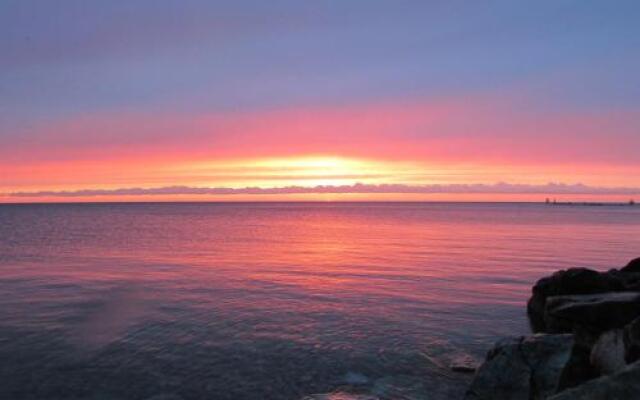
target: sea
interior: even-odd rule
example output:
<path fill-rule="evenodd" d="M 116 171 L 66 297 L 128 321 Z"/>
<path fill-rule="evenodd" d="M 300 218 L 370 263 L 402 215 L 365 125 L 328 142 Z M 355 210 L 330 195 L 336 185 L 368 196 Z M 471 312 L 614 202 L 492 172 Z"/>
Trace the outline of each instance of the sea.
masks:
<path fill-rule="evenodd" d="M 640 256 L 640 207 L 608 205 L 553 205 L 522 203 L 136 203 L 0 205 L 0 399 L 184 400 L 207 399 L 461 399 L 472 374 L 451 371 L 452 364 L 483 359 L 490 346 L 501 337 L 530 334 L 525 303 L 536 280 L 557 270 L 572 267 L 587 267 L 603 271 L 624 266 L 630 259 Z"/>

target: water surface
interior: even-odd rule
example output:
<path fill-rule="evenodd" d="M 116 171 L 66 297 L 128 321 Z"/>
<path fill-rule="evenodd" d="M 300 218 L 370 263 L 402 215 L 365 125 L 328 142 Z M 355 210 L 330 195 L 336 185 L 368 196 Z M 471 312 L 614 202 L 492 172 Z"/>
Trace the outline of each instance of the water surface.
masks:
<path fill-rule="evenodd" d="M 448 371 L 450 359 L 462 353 L 480 357 L 499 336 L 528 333 L 524 305 L 534 280 L 557 269 L 580 265 L 604 270 L 622 265 L 640 253 L 640 207 L 597 207 L 520 204 L 377 203 L 160 203 L 146 204 L 0 205 L 0 399 L 146 399 L 163 394 L 165 399 L 291 399 L 343 389 L 393 397 L 402 389 L 408 397 L 426 395 L 453 398 L 460 396 L 469 377 Z"/>

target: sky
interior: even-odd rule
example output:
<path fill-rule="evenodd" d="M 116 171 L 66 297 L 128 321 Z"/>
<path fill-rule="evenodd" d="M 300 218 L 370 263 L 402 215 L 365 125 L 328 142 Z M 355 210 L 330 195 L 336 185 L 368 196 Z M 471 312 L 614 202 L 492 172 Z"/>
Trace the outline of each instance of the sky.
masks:
<path fill-rule="evenodd" d="M 542 200 L 547 197 L 571 200 L 599 199 L 626 201 L 640 194 L 640 33 L 640 1 L 373 1 L 266 1 L 135 0 L 123 1 L 62 0 L 54 1 L 0 0 L 0 202 L 63 201 L 212 200 Z"/>

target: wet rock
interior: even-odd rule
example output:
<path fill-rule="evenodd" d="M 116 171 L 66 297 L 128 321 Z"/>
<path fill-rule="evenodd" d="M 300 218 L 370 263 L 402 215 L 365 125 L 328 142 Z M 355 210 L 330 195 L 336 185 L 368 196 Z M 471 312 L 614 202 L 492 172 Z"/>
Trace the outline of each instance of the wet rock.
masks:
<path fill-rule="evenodd" d="M 599 338 L 591 350 L 590 359 L 590 363 L 597 369 L 600 374 L 612 374 L 626 367 L 625 357 L 624 334 L 623 330 L 618 329 L 605 332 Z"/>
<path fill-rule="evenodd" d="M 468 373 L 473 373 L 478 369 L 480 365 L 480 361 L 467 354 L 461 353 L 453 356 L 449 364 L 450 369 L 455 372 Z"/>
<path fill-rule="evenodd" d="M 625 327 L 624 332 L 625 360 L 629 364 L 634 362 L 640 359 L 640 318 L 637 318 Z"/>
<path fill-rule="evenodd" d="M 640 257 L 639 257 L 632 260 L 624 267 L 620 270 L 621 272 L 626 273 L 640 273 Z"/>
<path fill-rule="evenodd" d="M 589 295 L 552 296 L 547 299 L 544 317 L 546 329 L 554 333 L 583 331 L 599 333 L 609 330 L 622 328 L 640 315 L 640 292 L 609 292 Z"/>
<path fill-rule="evenodd" d="M 542 332 L 547 331 L 544 317 L 547 298 L 553 296 L 603 293 L 604 292 L 621 290 L 623 287 L 619 277 L 610 274 L 602 273 L 586 268 L 571 268 L 571 269 L 559 271 L 550 276 L 542 278 L 536 283 L 532 289 L 532 295 L 527 304 L 527 310 L 531 327 L 534 332 Z"/>
<path fill-rule="evenodd" d="M 479 369 L 466 395 L 464 400 L 517 400 L 542 399 L 555 393 L 558 389 L 562 372 L 570 359 L 571 353 L 574 343 L 573 335 L 564 334 L 560 335 L 539 334 L 529 337 L 525 337 L 505 339 L 497 343 L 488 354 L 485 362 Z"/>
<path fill-rule="evenodd" d="M 555 400 L 578 399 L 623 399 L 640 398 L 640 257 L 633 260 L 620 270 L 614 269 L 604 273 L 582 268 L 559 271 L 538 281 L 532 290 L 532 295 L 527 305 L 527 311 L 533 332 L 548 332 L 528 338 L 506 340 L 498 343 L 488 354 L 486 362 L 480 367 L 466 396 L 465 400 L 496 399 L 551 399 Z"/>
<path fill-rule="evenodd" d="M 586 400 L 613 400 L 640 399 L 640 361 L 628 366 L 615 374 L 608 375 L 595 379 L 576 387 L 561 392 L 549 398 L 548 400 L 573 400 L 577 399 Z"/>
<path fill-rule="evenodd" d="M 632 273 L 634 274 L 628 273 L 630 274 L 624 274 L 623 286 L 623 290 L 628 291 L 639 291 L 640 293 L 640 273 Z"/>
<path fill-rule="evenodd" d="M 591 345 L 587 344 L 578 340 L 578 337 L 574 335 L 575 342 L 571 352 L 571 356 L 565 368 L 562 373 L 558 387 L 558 391 L 577 386 L 591 379 L 597 378 L 599 375 L 597 370 L 592 366 L 590 361 L 591 351 Z"/>

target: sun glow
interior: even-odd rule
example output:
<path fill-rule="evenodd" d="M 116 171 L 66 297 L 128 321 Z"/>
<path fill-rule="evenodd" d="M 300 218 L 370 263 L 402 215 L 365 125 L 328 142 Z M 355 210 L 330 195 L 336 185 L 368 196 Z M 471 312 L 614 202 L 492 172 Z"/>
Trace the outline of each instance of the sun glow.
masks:
<path fill-rule="evenodd" d="M 328 169 L 336 171 L 337 170 L 346 173 L 350 172 L 355 168 L 363 165 L 366 162 L 359 160 L 337 157 L 308 156 L 310 157 L 278 158 L 273 158 L 255 161 L 255 167 L 262 167 L 283 168 L 292 169 Z"/>
<path fill-rule="evenodd" d="M 224 161 L 220 160 L 187 165 L 184 169 L 192 173 L 196 172 L 205 176 L 210 176 L 209 180 L 201 182 L 205 186 L 214 186 L 222 184 L 231 187 L 239 187 L 254 186 L 258 187 L 291 186 L 350 185 L 357 183 L 384 183 L 401 176 L 409 171 L 415 171 L 417 167 L 403 163 L 334 156 L 311 155 L 295 157 L 278 157 Z"/>
<path fill-rule="evenodd" d="M 257 160 L 254 166 L 258 171 L 262 169 L 285 172 L 289 177 L 289 184 L 303 186 L 332 185 L 344 185 L 353 184 L 363 179 L 370 181 L 380 177 L 383 171 L 377 163 L 362 160 L 338 157 L 317 157 L 279 158 L 261 160 Z"/>

